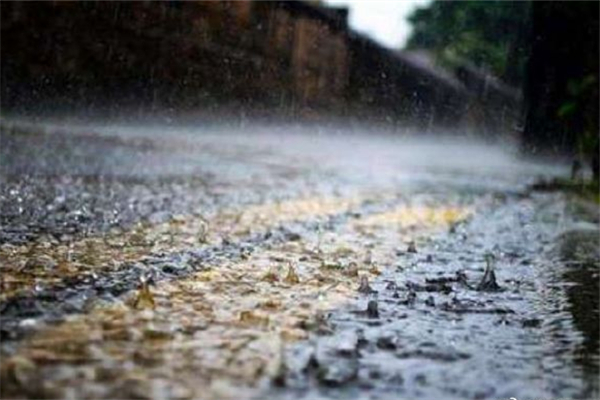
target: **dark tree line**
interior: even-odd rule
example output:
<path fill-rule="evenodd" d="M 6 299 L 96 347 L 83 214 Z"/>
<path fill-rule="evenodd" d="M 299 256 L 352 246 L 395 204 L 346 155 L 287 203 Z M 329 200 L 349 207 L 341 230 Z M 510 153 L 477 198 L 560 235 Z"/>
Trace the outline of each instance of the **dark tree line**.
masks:
<path fill-rule="evenodd" d="M 526 33 L 531 3 L 527 1 L 434 1 L 431 5 L 416 10 L 409 18 L 414 30 L 407 44 L 407 49 L 427 49 L 435 54 L 439 62 L 450 67 L 455 67 L 468 63 L 492 73 L 510 84 L 517 85 L 522 82 L 527 53 Z"/>
<path fill-rule="evenodd" d="M 439 62 L 453 68 L 462 65 L 474 65 L 490 72 L 508 83 L 522 87 L 525 101 L 524 118 L 523 149 L 532 153 L 563 153 L 581 160 L 591 161 L 598 180 L 599 106 L 599 1 L 434 1 L 429 6 L 416 10 L 409 19 L 415 27 L 407 47 L 431 50 L 436 55 Z"/>
<path fill-rule="evenodd" d="M 531 24 L 531 50 L 526 72 L 527 78 L 524 92 L 527 103 L 526 125 L 523 137 L 525 148 L 532 151 L 545 150 L 572 154 L 576 157 L 592 159 L 596 177 L 598 179 L 599 105 L 598 79 L 599 75 L 599 2 L 559 1 L 547 1 L 532 3 Z"/>

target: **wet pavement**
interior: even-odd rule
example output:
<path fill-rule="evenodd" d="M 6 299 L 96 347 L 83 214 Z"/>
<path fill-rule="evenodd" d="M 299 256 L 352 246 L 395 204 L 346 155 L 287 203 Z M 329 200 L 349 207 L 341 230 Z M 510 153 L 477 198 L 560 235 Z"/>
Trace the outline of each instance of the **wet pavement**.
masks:
<path fill-rule="evenodd" d="M 410 398 L 479 399 L 599 398 L 598 285 L 600 263 L 597 207 L 560 192 L 538 192 L 530 188 L 539 178 L 567 175 L 565 166 L 536 164 L 518 159 L 510 143 L 491 145 L 464 138 L 429 137 L 375 129 L 284 126 L 146 126 L 121 124 L 35 125 L 3 121 L 0 139 L 0 225 L 2 398 L 261 398 L 290 399 Z"/>

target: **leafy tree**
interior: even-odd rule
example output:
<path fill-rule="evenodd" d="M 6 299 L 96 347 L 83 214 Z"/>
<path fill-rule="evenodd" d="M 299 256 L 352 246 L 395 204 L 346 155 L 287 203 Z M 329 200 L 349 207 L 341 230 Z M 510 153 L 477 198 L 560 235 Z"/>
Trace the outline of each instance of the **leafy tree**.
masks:
<path fill-rule="evenodd" d="M 523 139 L 525 148 L 531 151 L 550 150 L 570 154 L 580 159 L 590 159 L 596 182 L 600 181 L 599 158 L 599 59 L 600 33 L 599 18 L 600 6 L 599 2 L 567 1 L 542 1 L 533 3 L 532 12 L 531 50 L 527 70 L 527 80 L 524 92 L 527 105 L 527 114 Z"/>
<path fill-rule="evenodd" d="M 523 1 L 438 1 L 432 2 L 429 6 L 415 10 L 409 19 L 413 26 L 413 32 L 407 44 L 407 49 L 426 49 L 432 51 L 440 63 L 452 66 L 469 63 L 489 70 L 499 77 L 512 84 L 517 84 L 522 82 L 528 49 L 526 45 L 527 35 L 527 23 L 531 3 Z"/>

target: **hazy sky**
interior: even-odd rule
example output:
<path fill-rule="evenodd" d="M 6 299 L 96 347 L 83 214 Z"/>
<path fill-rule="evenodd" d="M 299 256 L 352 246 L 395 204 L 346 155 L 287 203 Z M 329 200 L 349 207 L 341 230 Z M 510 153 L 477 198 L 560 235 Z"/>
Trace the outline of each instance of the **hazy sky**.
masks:
<path fill-rule="evenodd" d="M 410 24 L 406 21 L 406 17 L 416 8 L 429 4 L 432 0 L 325 0 L 325 3 L 335 6 L 345 6 L 350 9 L 349 20 L 350 26 L 355 30 L 367 34 L 384 46 L 394 48 L 400 48 L 404 46 L 411 30 Z"/>

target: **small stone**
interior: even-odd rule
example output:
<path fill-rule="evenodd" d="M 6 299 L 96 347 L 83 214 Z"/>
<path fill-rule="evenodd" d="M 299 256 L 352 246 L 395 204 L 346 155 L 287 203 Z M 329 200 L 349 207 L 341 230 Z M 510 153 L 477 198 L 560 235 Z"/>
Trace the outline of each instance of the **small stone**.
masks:
<path fill-rule="evenodd" d="M 351 277 L 358 277 L 359 274 L 358 273 L 359 271 L 357 263 L 351 261 L 347 268 L 344 272 L 344 275 Z"/>
<path fill-rule="evenodd" d="M 358 289 L 358 292 L 364 294 L 369 294 L 376 293 L 376 291 L 372 289 L 372 288 L 369 283 L 368 278 L 368 277 L 363 275 L 360 281 L 360 285 Z"/>
<path fill-rule="evenodd" d="M 409 306 L 413 306 L 415 304 L 417 297 L 417 295 L 415 291 L 411 289 L 407 295 L 406 299 L 398 303 Z"/>
<path fill-rule="evenodd" d="M 412 242 L 409 242 L 407 250 L 408 253 L 417 253 L 416 245 L 414 241 L 410 241 Z"/>
<path fill-rule="evenodd" d="M 370 300 L 368 303 L 366 313 L 369 318 L 379 318 L 378 303 L 374 300 Z"/>
<path fill-rule="evenodd" d="M 435 302 L 433 296 L 430 296 L 425 300 L 425 304 L 428 306 L 433 307 L 435 306 Z"/>
<path fill-rule="evenodd" d="M 398 346 L 397 345 L 396 338 L 393 336 L 382 336 L 377 339 L 376 344 L 377 348 L 384 350 L 388 350 L 391 351 L 396 350 Z"/>
<path fill-rule="evenodd" d="M 536 318 L 531 318 L 533 319 L 526 319 L 522 321 L 522 326 L 526 328 L 538 328 L 541 324 L 541 320 Z"/>

